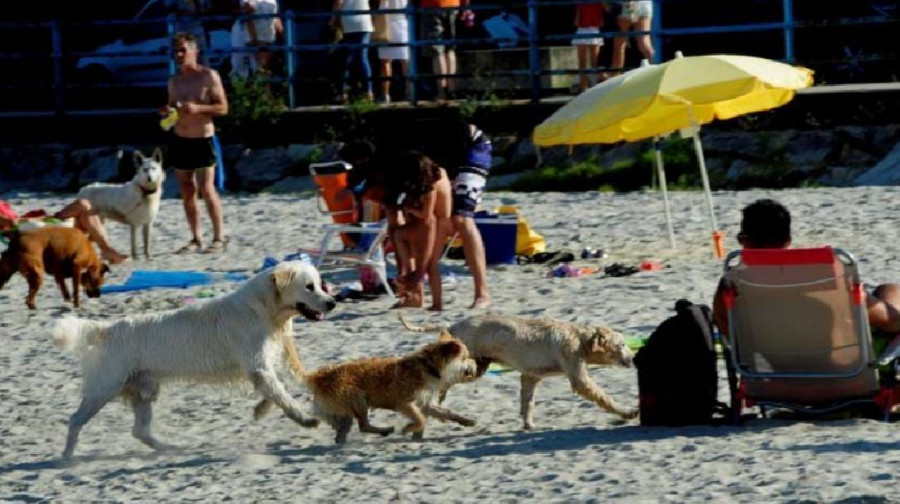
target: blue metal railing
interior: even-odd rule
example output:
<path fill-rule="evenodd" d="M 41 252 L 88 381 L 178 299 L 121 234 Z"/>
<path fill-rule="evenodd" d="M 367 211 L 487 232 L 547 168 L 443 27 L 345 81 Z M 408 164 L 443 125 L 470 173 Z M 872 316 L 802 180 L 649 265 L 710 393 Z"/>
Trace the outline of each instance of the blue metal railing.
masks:
<path fill-rule="evenodd" d="M 108 53 L 70 50 L 63 22 L 58 21 L 27 23 L 0 23 L 0 30 L 48 30 L 53 47 L 49 53 L 34 50 L 0 52 L 0 62 L 8 60 L 18 61 L 46 57 L 52 62 L 52 83 L 28 82 L 21 84 L 0 84 L 0 89 L 53 89 L 53 110 L 0 111 L 0 117 L 103 114 L 117 114 L 126 109 L 76 110 L 67 106 L 67 91 L 82 89 L 161 87 L 163 82 L 116 83 L 74 82 L 68 79 L 67 64 L 72 58 L 83 56 L 99 56 L 111 58 L 164 57 L 168 60 L 170 74 L 175 71 L 170 44 L 166 53 L 139 51 Z M 796 63 L 795 38 L 797 28 L 822 26 L 821 22 L 798 22 L 794 15 L 794 0 L 781 0 L 781 20 L 720 26 L 665 27 L 663 9 L 668 0 L 652 0 L 654 13 L 649 32 L 603 31 L 603 38 L 649 35 L 655 49 L 654 62 L 661 62 L 666 52 L 664 46 L 672 38 L 692 35 L 767 32 L 780 33 L 783 38 L 782 61 Z M 583 69 L 567 68 L 543 68 L 540 49 L 577 38 L 589 38 L 597 35 L 547 34 L 542 36 L 539 30 L 543 10 L 574 6 L 586 0 L 572 0 L 549 3 L 538 0 L 527 0 L 524 7 L 527 12 L 527 34 L 504 39 L 515 47 L 527 50 L 527 68 L 480 73 L 479 78 L 490 79 L 509 77 L 527 79 L 532 102 L 538 102 L 542 96 L 542 77 L 558 75 L 577 75 L 615 69 L 596 67 Z M 224 59 L 234 53 L 264 51 L 280 52 L 284 57 L 284 75 L 266 78 L 286 85 L 288 106 L 294 109 L 298 104 L 297 86 L 309 79 L 299 73 L 300 62 L 305 54 L 335 49 L 331 43 L 298 43 L 298 24 L 304 20 L 324 20 L 333 16 L 332 12 L 303 12 L 287 11 L 281 16 L 284 23 L 284 39 L 282 43 L 244 48 L 228 48 L 210 47 L 206 54 Z M 463 73 L 443 75 L 421 71 L 414 51 L 435 45 L 468 48 L 497 44 L 497 39 L 478 37 L 436 41 L 420 37 L 417 31 L 417 16 L 447 10 L 435 8 L 424 9 L 415 7 L 411 1 L 405 9 L 384 9 L 372 11 L 342 11 L 342 15 L 363 14 L 403 14 L 408 20 L 409 36 L 407 43 L 373 42 L 352 45 L 342 44 L 343 49 L 371 48 L 405 46 L 410 48 L 408 96 L 414 106 L 419 100 L 420 83 L 425 79 L 440 77 L 457 78 L 472 77 Z M 169 41 L 183 19 L 173 14 L 167 17 L 142 20 L 115 20 L 66 23 L 65 27 L 129 27 L 139 25 L 164 26 Z M 198 18 L 208 26 L 212 23 L 268 19 L 274 15 L 241 15 L 237 16 L 205 16 Z M 863 18 L 841 19 L 831 26 L 841 26 L 898 23 L 896 19 Z M 470 10 L 478 12 L 504 12 L 504 6 L 495 4 L 469 5 Z M 151 112 L 156 108 L 128 109 L 132 112 Z"/>

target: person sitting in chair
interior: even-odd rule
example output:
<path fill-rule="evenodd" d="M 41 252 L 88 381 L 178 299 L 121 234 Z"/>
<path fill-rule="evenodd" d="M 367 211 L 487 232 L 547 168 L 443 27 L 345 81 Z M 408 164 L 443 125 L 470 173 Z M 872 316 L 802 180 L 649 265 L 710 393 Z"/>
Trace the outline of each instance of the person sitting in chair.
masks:
<path fill-rule="evenodd" d="M 742 209 L 742 218 L 740 231 L 737 236 L 738 241 L 744 249 L 786 249 L 791 247 L 791 216 L 788 210 L 780 203 L 771 199 L 760 199 Z M 900 335 L 900 284 L 888 283 L 877 286 L 866 298 L 868 320 L 872 332 L 875 355 L 879 355 L 893 338 Z M 727 338 L 728 334 L 727 312 L 723 301 L 724 284 L 720 281 L 713 303 L 713 314 L 714 320 L 722 336 Z"/>

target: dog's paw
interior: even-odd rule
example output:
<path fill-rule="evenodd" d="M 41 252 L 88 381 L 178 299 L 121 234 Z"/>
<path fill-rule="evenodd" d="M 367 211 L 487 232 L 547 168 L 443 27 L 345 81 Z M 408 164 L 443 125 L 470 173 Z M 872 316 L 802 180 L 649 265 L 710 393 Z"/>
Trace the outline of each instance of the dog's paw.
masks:
<path fill-rule="evenodd" d="M 395 431 L 394 427 L 387 427 L 382 429 L 378 432 L 382 437 L 387 436 L 391 434 Z"/>
<path fill-rule="evenodd" d="M 472 427 L 476 425 L 476 421 L 472 419 L 466 418 L 461 418 L 458 423 L 463 426 L 468 427 Z"/>
<path fill-rule="evenodd" d="M 302 426 L 306 428 L 317 428 L 320 424 L 320 420 L 316 418 L 305 418 L 298 422 Z"/>
<path fill-rule="evenodd" d="M 401 430 L 402 434 L 407 434 L 411 432 L 413 433 L 414 439 L 416 434 L 416 433 L 420 433 L 424 431 L 424 428 L 421 428 L 417 429 L 417 427 L 415 423 L 409 423 Z"/>
<path fill-rule="evenodd" d="M 639 409 L 637 408 L 633 408 L 631 409 L 625 410 L 620 413 L 620 416 L 624 419 L 628 420 L 633 419 L 638 417 L 639 413 Z"/>
<path fill-rule="evenodd" d="M 273 404 L 270 400 L 263 399 L 254 407 L 253 414 L 254 420 L 257 421 L 261 420 L 272 409 Z"/>
<path fill-rule="evenodd" d="M 179 451 L 180 449 L 178 445 L 170 444 L 157 441 L 152 445 L 152 449 L 161 452 L 168 452 Z"/>
<path fill-rule="evenodd" d="M 417 431 L 413 433 L 412 438 L 414 440 L 419 441 L 423 440 L 424 436 L 424 431 Z"/>

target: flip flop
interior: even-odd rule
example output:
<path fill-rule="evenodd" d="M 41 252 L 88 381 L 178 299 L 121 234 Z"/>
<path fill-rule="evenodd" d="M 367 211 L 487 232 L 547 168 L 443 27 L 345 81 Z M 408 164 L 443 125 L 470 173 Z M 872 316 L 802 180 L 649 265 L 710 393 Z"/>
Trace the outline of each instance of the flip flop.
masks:
<path fill-rule="evenodd" d="M 557 251 L 555 252 L 546 252 L 534 254 L 532 258 L 532 263 L 552 265 L 564 262 L 570 262 L 575 260 L 574 255 L 568 252 Z"/>
<path fill-rule="evenodd" d="M 201 247 L 200 243 L 195 240 L 192 240 L 186 245 L 178 249 L 175 253 L 178 254 L 196 253 L 196 252 L 200 251 Z"/>
<path fill-rule="evenodd" d="M 639 268 L 632 266 L 628 266 L 621 263 L 615 263 L 603 269 L 605 276 L 616 277 L 621 277 L 630 275 L 639 272 Z"/>
<path fill-rule="evenodd" d="M 226 242 L 219 240 L 214 240 L 204 251 L 203 253 L 208 254 L 212 254 L 217 253 L 224 252 L 226 248 Z"/>

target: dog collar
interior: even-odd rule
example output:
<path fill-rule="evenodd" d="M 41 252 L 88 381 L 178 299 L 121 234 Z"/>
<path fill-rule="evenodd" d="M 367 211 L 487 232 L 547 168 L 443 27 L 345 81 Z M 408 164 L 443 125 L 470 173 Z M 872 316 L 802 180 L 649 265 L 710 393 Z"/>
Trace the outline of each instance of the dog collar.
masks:
<path fill-rule="evenodd" d="M 152 189 L 148 189 L 140 185 L 139 186 L 139 187 L 143 195 L 143 196 L 147 196 L 151 195 L 155 193 L 159 190 L 159 187 Z"/>

